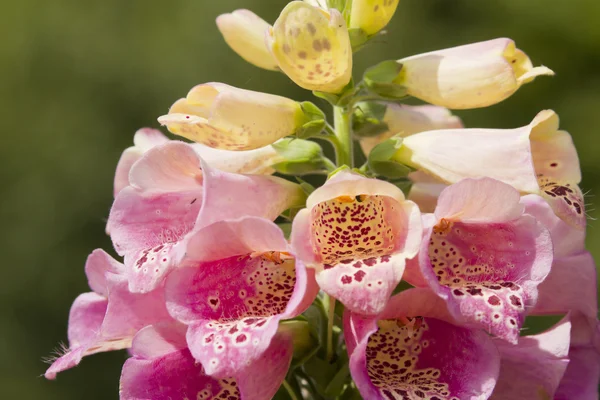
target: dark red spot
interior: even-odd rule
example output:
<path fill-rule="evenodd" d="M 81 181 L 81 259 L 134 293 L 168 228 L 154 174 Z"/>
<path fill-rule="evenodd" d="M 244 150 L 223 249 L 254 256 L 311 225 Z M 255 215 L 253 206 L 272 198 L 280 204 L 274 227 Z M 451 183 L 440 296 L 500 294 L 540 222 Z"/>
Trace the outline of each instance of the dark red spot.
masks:
<path fill-rule="evenodd" d="M 360 270 L 354 274 L 354 278 L 357 282 L 361 282 L 362 280 L 366 274 L 364 271 Z"/>
<path fill-rule="evenodd" d="M 241 343 L 247 340 L 247 336 L 244 334 L 240 334 L 240 335 L 236 337 L 236 343 Z"/>
<path fill-rule="evenodd" d="M 495 306 L 502 304 L 500 298 L 494 295 L 493 295 L 487 300 L 490 305 Z"/>
<path fill-rule="evenodd" d="M 341 281 L 343 284 L 350 284 L 352 281 L 352 277 L 347 275 L 343 275 L 345 276 L 342 276 Z"/>

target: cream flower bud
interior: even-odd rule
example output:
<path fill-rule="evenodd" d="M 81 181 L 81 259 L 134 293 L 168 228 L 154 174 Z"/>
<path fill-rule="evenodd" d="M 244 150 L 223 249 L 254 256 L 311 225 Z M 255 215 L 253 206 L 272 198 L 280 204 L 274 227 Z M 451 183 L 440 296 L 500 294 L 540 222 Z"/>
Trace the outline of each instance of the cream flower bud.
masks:
<path fill-rule="evenodd" d="M 353 0 L 350 15 L 349 29 L 361 29 L 366 35 L 370 36 L 375 34 L 385 27 L 389 23 L 395 12 L 400 0 Z"/>
<path fill-rule="evenodd" d="M 221 83 L 206 83 L 194 87 L 186 97 L 175 102 L 170 109 L 168 114 L 157 118 L 160 123 L 167 126 L 170 132 L 214 148 L 234 150 L 249 150 L 268 145 L 283 137 L 294 134 L 306 122 L 300 103 L 280 96 L 240 89 Z"/>
<path fill-rule="evenodd" d="M 345 21 L 340 12 L 334 9 L 327 11 L 300 1 L 292 1 L 286 6 L 270 31 L 267 35 L 266 40 L 281 70 L 285 72 L 294 82 L 305 89 L 333 93 L 341 91 L 350 81 L 352 73 L 352 51 L 348 32 Z"/>
<path fill-rule="evenodd" d="M 375 136 L 365 137 L 360 139 L 360 145 L 364 153 L 367 154 L 378 144 L 397 134 L 402 137 L 406 137 L 416 133 L 431 130 L 457 128 L 462 128 L 463 126 L 461 119 L 451 113 L 448 109 L 441 107 L 429 105 L 414 106 L 389 103 L 386 107 L 382 122 L 388 126 L 386 131 Z"/>
<path fill-rule="evenodd" d="M 530 82 L 538 75 L 554 75 L 553 71 L 544 66 L 534 67 L 526 54 L 517 48 L 511 39 L 502 38 L 426 53 L 398 60 L 403 67 L 394 83 L 405 87 L 410 95 L 430 103 L 453 109 L 465 109 L 485 107 L 498 103 L 512 95 L 522 84 Z"/>
<path fill-rule="evenodd" d="M 217 25 L 227 44 L 239 55 L 248 62 L 256 66 L 269 70 L 278 70 L 277 63 L 265 44 L 264 35 L 272 26 L 249 10 L 239 9 L 231 13 L 219 15 L 216 20 Z"/>

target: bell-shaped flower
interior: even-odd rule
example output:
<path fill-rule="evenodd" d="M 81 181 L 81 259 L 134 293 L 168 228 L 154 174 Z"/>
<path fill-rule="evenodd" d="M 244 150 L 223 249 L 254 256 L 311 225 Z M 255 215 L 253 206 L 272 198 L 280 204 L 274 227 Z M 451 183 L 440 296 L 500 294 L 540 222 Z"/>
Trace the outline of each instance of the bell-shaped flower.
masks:
<path fill-rule="evenodd" d="M 512 343 L 516 343 L 526 310 L 534 306 L 537 296 L 537 287 L 546 277 L 550 271 L 552 260 L 552 243 L 548 230 L 532 216 L 524 214 L 518 191 L 508 185 L 489 178 L 466 179 L 445 189 L 440 196 L 433 218 L 424 218 L 427 225 L 419 257 L 421 273 L 433 291 L 446 301 L 449 311 L 461 324 L 485 330 Z"/>
<path fill-rule="evenodd" d="M 295 134 L 307 121 L 300 104 L 290 99 L 279 96 L 237 88 L 221 83 L 213 83 L 200 84 L 191 89 L 186 98 L 179 99 L 171 107 L 168 114 L 158 118 L 159 122 L 167 127 L 170 132 L 211 147 L 232 150 L 251 150 L 268 145 L 283 137 Z"/>
<path fill-rule="evenodd" d="M 525 212 L 533 216 L 549 230 L 554 246 L 554 257 L 552 267 L 549 275 L 538 287 L 539 294 L 537 303 L 530 314 L 537 315 L 553 315 L 564 314 L 570 311 L 577 311 L 594 319 L 598 313 L 596 267 L 594 260 L 590 253 L 585 250 L 585 231 L 574 228 L 566 223 L 556 216 L 550 206 L 540 196 L 528 195 L 521 198 L 521 202 L 525 207 Z"/>
<path fill-rule="evenodd" d="M 417 206 L 412 202 L 406 200 L 401 190 L 390 183 L 367 177 L 342 169 L 308 197 L 306 207 L 297 214 L 293 222 L 291 240 L 295 254 L 308 267 L 315 269 L 317 281 L 322 290 L 339 300 L 351 311 L 369 315 L 381 312 L 394 289 L 400 281 L 405 267 L 405 259 L 417 255 L 422 234 L 421 216 Z"/>
<path fill-rule="evenodd" d="M 396 61 L 403 67 L 393 82 L 405 88 L 408 94 L 432 104 L 454 109 L 467 109 L 485 107 L 501 102 L 517 91 L 521 85 L 531 82 L 536 77 L 542 75 L 554 75 L 553 71 L 544 66 L 534 67 L 528 56 L 521 50 L 517 48 L 513 40 L 505 38 L 495 39 L 417 55 Z"/>
<path fill-rule="evenodd" d="M 510 344 L 503 341 L 495 341 L 501 357 L 500 372 L 496 386 L 490 400 L 514 400 L 553 399 L 569 363 L 568 355 L 569 351 L 571 326 L 569 317 L 566 317 L 555 326 L 543 333 L 536 335 L 521 337 L 518 344 Z"/>
<path fill-rule="evenodd" d="M 395 12 L 400 0 L 353 0 L 351 3 L 349 29 L 360 29 L 366 36 L 371 36 L 375 34 L 385 27 L 389 23 Z"/>
<path fill-rule="evenodd" d="M 600 375 L 600 324 L 595 316 L 591 318 L 577 312 L 570 314 L 570 319 L 572 324 L 571 333 L 571 341 L 569 351 L 569 363 L 566 371 L 555 395 L 553 400 L 597 400 Z"/>
<path fill-rule="evenodd" d="M 441 129 L 455 129 L 464 128 L 460 118 L 452 114 L 447 108 L 429 105 L 413 106 L 401 104 L 389 103 L 384 105 L 385 109 L 382 120 L 387 126 L 386 130 L 374 136 L 369 136 L 360 138 L 360 146 L 365 154 L 369 154 L 372 149 L 378 144 L 386 140 L 395 135 L 406 137 L 420 132 Z"/>
<path fill-rule="evenodd" d="M 274 340 L 285 332 L 278 331 L 279 321 L 297 316 L 308 308 L 317 295 L 318 288 L 311 272 L 307 271 L 302 263 L 294 259 L 281 230 L 273 222 L 257 217 L 247 217 L 234 220 L 222 220 L 197 231 L 187 239 L 181 266 L 170 274 L 166 281 L 166 293 L 167 307 L 172 316 L 188 326 L 187 341 L 191 353 L 204 367 L 207 374 L 218 378 L 239 377 L 250 366 L 263 356 Z"/>
<path fill-rule="evenodd" d="M 93 292 L 81 294 L 74 302 L 70 311 L 68 332 L 69 346 L 65 353 L 55 360 L 45 373 L 46 379 L 55 379 L 57 373 L 78 365 L 84 356 L 102 352 L 122 349 L 130 347 L 134 335 L 145 326 L 163 321 L 172 321 L 165 306 L 164 291 L 156 291 L 144 294 L 133 294 L 128 291 L 127 282 L 123 265 L 115 260 L 102 250 L 95 250 L 87 259 L 85 269 L 89 285 Z"/>
<path fill-rule="evenodd" d="M 427 289 L 418 288 L 405 291 L 391 298 L 383 313 L 375 317 L 367 317 L 347 311 L 344 320 L 344 333 L 350 358 L 349 365 L 352 377 L 363 398 L 371 400 L 410 399 L 484 400 L 489 398 L 499 373 L 499 355 L 490 337 L 480 330 L 473 330 L 455 325 L 452 319 L 445 310 L 443 302 Z"/>
<path fill-rule="evenodd" d="M 244 9 L 239 9 L 230 13 L 217 16 L 216 23 L 227 44 L 240 56 L 245 60 L 250 63 L 261 68 L 269 70 L 278 70 L 278 66 L 273 56 L 270 52 L 265 42 L 265 34 L 272 26 L 251 11 Z"/>
<path fill-rule="evenodd" d="M 267 43 L 281 70 L 293 81 L 301 87 L 310 90 L 332 93 L 338 93 L 349 83 L 352 77 L 352 50 L 346 22 L 340 12 L 336 9 L 324 10 L 301 1 L 291 1 L 283 10 L 272 28 L 266 37 Z"/>
<path fill-rule="evenodd" d="M 403 139 L 402 146 L 394 156 L 395 160 L 423 171 L 447 183 L 455 183 L 464 178 L 487 176 L 511 185 L 523 193 L 539 194 L 548 201 L 557 215 L 570 224 L 581 228 L 585 227 L 585 217 L 583 195 L 578 186 L 581 176 L 578 156 L 570 135 L 565 131 L 559 130 L 559 118 L 552 110 L 544 110 L 537 115 L 530 124 L 516 129 L 450 129 L 422 132 Z"/>
<path fill-rule="evenodd" d="M 268 350 L 264 354 L 237 377 L 213 378 L 206 374 L 202 365 L 193 358 L 187 346 L 185 336 L 185 325 L 174 323 L 149 326 L 140 331 L 134 338 L 131 352 L 133 356 L 126 361 L 121 374 L 120 400 L 160 400 L 183 399 L 206 400 L 218 399 L 235 400 L 262 400 L 272 398 L 285 378 L 292 356 L 288 337 L 278 337 L 273 340 Z"/>
<path fill-rule="evenodd" d="M 147 292 L 159 286 L 166 275 L 176 264 L 174 254 L 178 244 L 192 229 L 207 225 L 225 218 L 235 218 L 247 215 L 254 215 L 274 220 L 281 212 L 293 206 L 303 205 L 305 196 L 300 186 L 284 179 L 270 176 L 233 174 L 211 168 L 199 157 L 192 145 L 177 141 L 172 141 L 148 150 L 132 167 L 129 176 L 130 185 L 119 192 L 112 207 L 107 226 L 117 253 L 125 258 L 126 273 L 129 279 L 129 289 L 133 292 Z"/>

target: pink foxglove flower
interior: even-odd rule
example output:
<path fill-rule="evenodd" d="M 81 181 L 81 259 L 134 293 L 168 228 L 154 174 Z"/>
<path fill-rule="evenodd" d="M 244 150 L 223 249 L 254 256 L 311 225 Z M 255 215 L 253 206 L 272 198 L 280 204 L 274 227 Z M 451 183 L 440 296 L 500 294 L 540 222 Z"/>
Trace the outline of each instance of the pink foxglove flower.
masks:
<path fill-rule="evenodd" d="M 383 313 L 375 317 L 367 317 L 347 312 L 344 323 L 344 332 L 350 358 L 350 369 L 352 377 L 365 400 L 412 399 L 483 400 L 490 396 L 498 376 L 500 360 L 498 352 L 490 339 L 484 332 L 461 327 L 454 324 L 451 316 L 445 311 L 443 302 L 427 289 L 418 288 L 405 291 L 391 298 Z"/>
<path fill-rule="evenodd" d="M 553 399 L 569 363 L 568 355 L 569 351 L 571 324 L 568 317 L 546 332 L 537 335 L 521 337 L 517 345 L 501 341 L 495 341 L 501 356 L 500 375 L 493 394 L 490 400 L 519 400 L 542 399 Z"/>
<path fill-rule="evenodd" d="M 595 317 L 591 318 L 577 312 L 573 312 L 570 317 L 572 325 L 571 332 L 571 341 L 569 351 L 569 364 L 554 398 L 556 400 L 594 400 L 598 399 L 598 390 L 600 375 L 600 324 Z"/>
<path fill-rule="evenodd" d="M 396 160 L 424 171 L 447 183 L 455 183 L 464 178 L 487 176 L 511 185 L 523 193 L 539 194 L 549 202 L 557 215 L 570 224 L 583 229 L 585 222 L 583 195 L 578 186 L 581 176 L 578 156 L 570 135 L 566 132 L 558 129 L 559 123 L 558 117 L 552 110 L 546 110 L 539 113 L 529 125 L 514 129 L 473 129 L 437 130 L 419 133 L 405 138 L 400 149 L 395 156 Z"/>
<path fill-rule="evenodd" d="M 401 279 L 405 266 L 405 260 L 417 254 L 421 239 L 422 227 L 418 207 L 412 202 L 405 200 L 403 193 L 395 186 L 387 182 L 367 178 L 347 170 L 341 170 L 308 197 L 306 208 L 298 213 L 293 222 L 291 241 L 297 257 L 309 267 L 316 269 L 316 278 L 322 290 L 341 301 L 346 307 L 354 312 L 366 314 L 377 314 L 383 309 L 392 292 Z"/>
<path fill-rule="evenodd" d="M 129 289 L 134 292 L 147 292 L 159 286 L 170 269 L 175 265 L 173 255 L 176 246 L 194 227 L 198 228 L 222 219 L 253 215 L 274 219 L 283 211 L 296 203 L 301 203 L 304 197 L 300 186 L 283 179 L 269 176 L 232 174 L 211 168 L 200 159 L 192 145 L 177 141 L 171 141 L 146 152 L 142 158 L 133 165 L 129 174 L 130 185 L 119 192 L 112 207 L 107 227 L 117 252 L 125 258 L 126 273 L 129 279 Z"/>
<path fill-rule="evenodd" d="M 261 358 L 274 339 L 281 335 L 278 331 L 279 320 L 298 316 L 315 300 L 318 289 L 313 277 L 298 260 L 294 260 L 281 230 L 272 222 L 255 216 L 240 219 L 219 221 L 195 232 L 187 240 L 185 253 L 181 267 L 172 272 L 166 282 L 167 307 L 172 316 L 188 326 L 187 343 L 194 358 L 201 362 L 207 374 L 218 378 L 239 377 L 245 369 Z"/>
<path fill-rule="evenodd" d="M 95 250 L 88 258 L 85 268 L 90 288 L 94 291 L 82 294 L 74 301 L 70 312 L 68 333 L 69 347 L 66 353 L 54 361 L 45 374 L 46 379 L 54 379 L 57 373 L 78 365 L 82 357 L 100 352 L 123 349 L 130 347 L 134 335 L 145 326 L 163 321 L 172 321 L 165 306 L 164 292 L 160 290 L 144 294 L 133 294 L 128 291 L 124 267 L 102 250 Z"/>
<path fill-rule="evenodd" d="M 442 192 L 433 218 L 425 218 L 427 232 L 423 240 L 419 259 L 421 273 L 433 291 L 447 302 L 449 310 L 459 322 L 486 330 L 493 334 L 516 344 L 526 309 L 534 306 L 537 296 L 537 287 L 549 273 L 552 261 L 552 245 L 549 232 L 532 216 L 524 214 L 518 191 L 508 185 L 489 178 L 475 179 L 466 179 L 449 187 Z"/>
<path fill-rule="evenodd" d="M 563 314 L 571 311 L 577 311 L 594 319 L 598 313 L 597 300 L 597 289 L 596 266 L 592 256 L 585 248 L 585 231 L 574 228 L 557 217 L 547 203 L 539 197 L 534 195 L 523 196 L 521 202 L 525 207 L 525 212 L 533 216 L 549 230 L 554 246 L 554 257 L 552 267 L 549 275 L 538 287 L 539 293 L 538 302 L 530 313 L 534 315 L 546 314 L 551 315 Z"/>
<path fill-rule="evenodd" d="M 148 326 L 135 335 L 131 351 L 134 356 L 125 362 L 121 376 L 120 393 L 120 400 L 160 400 L 191 399 L 208 400 L 213 399 L 236 400 L 261 400 L 271 398 L 278 389 L 286 374 L 292 355 L 288 340 L 284 337 L 275 338 L 266 352 L 237 378 L 214 378 L 207 375 L 202 365 L 193 358 L 186 344 L 185 335 L 185 325 L 173 323 Z"/>
<path fill-rule="evenodd" d="M 189 92 L 186 97 L 178 100 L 172 105 L 167 115 L 159 117 L 158 121 L 173 133 L 212 147 L 233 150 L 250 150 L 268 145 L 285 136 L 293 135 L 307 121 L 299 103 L 284 97 L 270 94 L 241 89 L 222 83 L 212 82 L 195 86 Z"/>
<path fill-rule="evenodd" d="M 521 50 L 517 48 L 513 40 L 506 38 L 501 38 L 420 54 L 397 61 L 403 67 L 394 83 L 405 87 L 410 95 L 430 103 L 454 109 L 465 109 L 485 107 L 495 104 L 507 98 L 517 91 L 524 84 L 533 81 L 535 77 L 542 75 L 554 75 L 553 71 L 543 66 L 534 67 L 528 56 Z"/>

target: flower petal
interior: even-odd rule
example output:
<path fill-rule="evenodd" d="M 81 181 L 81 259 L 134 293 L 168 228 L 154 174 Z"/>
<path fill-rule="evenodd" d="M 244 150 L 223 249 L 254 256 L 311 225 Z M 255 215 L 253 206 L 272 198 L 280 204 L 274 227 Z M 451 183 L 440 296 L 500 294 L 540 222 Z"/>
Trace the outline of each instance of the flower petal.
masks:
<path fill-rule="evenodd" d="M 538 335 L 521 337 L 517 345 L 513 345 L 500 341 L 496 343 L 501 355 L 501 362 L 500 375 L 491 400 L 513 400 L 518 399 L 553 398 L 556 391 L 569 363 L 568 357 L 571 325 L 567 317 L 549 330 Z"/>
<path fill-rule="evenodd" d="M 252 150 L 238 151 L 219 149 L 214 148 L 196 142 L 192 146 L 199 156 L 204 160 L 212 167 L 227 172 L 246 174 L 270 175 L 276 171 L 271 166 L 279 162 L 283 161 L 283 159 L 272 146 L 266 146 Z"/>
<path fill-rule="evenodd" d="M 102 249 L 95 249 L 88 257 L 85 266 L 85 271 L 88 281 L 89 287 L 96 293 L 105 297 L 108 297 L 108 289 L 111 276 L 119 275 L 123 275 L 125 272 L 123 264 L 118 262 Z"/>
<path fill-rule="evenodd" d="M 455 317 L 463 323 L 474 327 L 483 328 L 500 337 L 513 343 L 517 341 L 520 327 L 524 319 L 525 309 L 534 305 L 537 297 L 537 287 L 545 278 L 549 272 L 552 261 L 552 248 L 550 236 L 547 230 L 531 216 L 525 215 L 515 220 L 501 223 L 481 223 L 445 222 L 430 228 L 429 239 L 423 241 L 420 257 L 421 272 L 434 292 L 447 301 L 448 307 Z"/>

